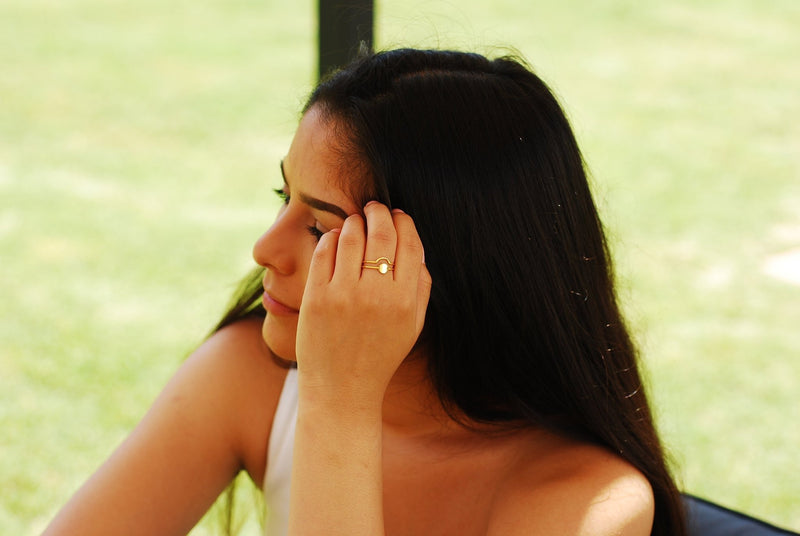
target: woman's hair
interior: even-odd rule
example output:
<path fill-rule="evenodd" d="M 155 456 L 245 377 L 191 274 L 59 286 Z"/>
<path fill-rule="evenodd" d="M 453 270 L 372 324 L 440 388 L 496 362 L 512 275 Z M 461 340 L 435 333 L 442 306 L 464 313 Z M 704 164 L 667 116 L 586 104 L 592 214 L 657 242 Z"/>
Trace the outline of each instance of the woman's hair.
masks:
<path fill-rule="evenodd" d="M 550 427 L 608 448 L 640 470 L 650 482 L 655 495 L 654 535 L 685 535 L 681 498 L 667 467 L 638 368 L 636 352 L 617 303 L 609 253 L 577 143 L 563 111 L 547 86 L 520 61 L 506 57 L 492 60 L 472 53 L 403 49 L 364 56 L 320 83 L 304 108 L 318 107 L 329 127 L 336 129 L 341 170 L 354 181 L 347 185 L 358 204 L 373 198 L 412 215 L 424 246 L 433 283 L 422 340 L 427 350 L 430 376 L 440 398 L 453 416 L 508 426 L 535 425 Z M 253 311 L 261 289 L 245 287 L 221 326 Z"/>

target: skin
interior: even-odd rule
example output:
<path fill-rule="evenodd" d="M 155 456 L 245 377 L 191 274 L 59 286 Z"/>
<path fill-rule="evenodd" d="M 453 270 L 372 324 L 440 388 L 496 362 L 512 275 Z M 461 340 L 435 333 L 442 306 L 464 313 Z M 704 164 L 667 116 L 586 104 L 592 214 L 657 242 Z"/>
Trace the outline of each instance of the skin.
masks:
<path fill-rule="evenodd" d="M 359 208 L 339 186 L 344 183 L 328 138 L 330 130 L 313 106 L 304 116 L 282 166 L 289 198 L 272 227 L 255 243 L 254 259 L 266 268 L 264 304 L 269 313 L 263 322 L 244 320 L 215 333 L 183 365 L 136 429 L 58 514 L 44 534 L 186 534 L 239 470 L 246 470 L 259 487 L 264 480 L 269 431 L 286 372 L 270 358 L 270 352 L 298 363 L 298 417 L 292 475 L 290 534 L 404 535 L 421 534 L 498 535 L 648 535 L 653 520 L 653 496 L 647 480 L 627 463 L 605 450 L 535 428 L 504 432 L 459 426 L 446 415 L 427 377 L 424 349 L 411 351 L 423 325 L 431 281 L 423 262 L 423 251 L 411 217 L 374 202 Z M 395 270 L 386 274 L 361 269 L 361 261 L 383 256 L 395 260 Z"/>

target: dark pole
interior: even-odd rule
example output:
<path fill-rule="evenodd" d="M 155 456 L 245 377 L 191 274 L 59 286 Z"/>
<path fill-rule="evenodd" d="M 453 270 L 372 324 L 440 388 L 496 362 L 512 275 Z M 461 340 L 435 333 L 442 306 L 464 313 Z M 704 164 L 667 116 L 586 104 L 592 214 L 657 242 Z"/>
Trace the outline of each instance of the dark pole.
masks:
<path fill-rule="evenodd" d="M 374 0 L 318 0 L 318 20 L 319 28 L 318 39 L 319 67 L 318 74 L 320 78 L 334 69 L 344 65 L 354 58 L 362 42 L 372 51 L 373 43 Z"/>

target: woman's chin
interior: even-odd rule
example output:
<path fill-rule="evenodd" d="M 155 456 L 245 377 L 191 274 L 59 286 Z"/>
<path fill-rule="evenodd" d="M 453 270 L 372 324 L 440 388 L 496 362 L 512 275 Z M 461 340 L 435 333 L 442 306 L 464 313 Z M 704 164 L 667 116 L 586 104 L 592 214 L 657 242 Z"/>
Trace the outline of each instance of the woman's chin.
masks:
<path fill-rule="evenodd" d="M 296 360 L 295 342 L 296 338 L 296 329 L 288 331 L 285 327 L 277 326 L 266 317 L 262 328 L 262 337 L 266 345 L 275 356 L 283 360 L 295 362 Z"/>

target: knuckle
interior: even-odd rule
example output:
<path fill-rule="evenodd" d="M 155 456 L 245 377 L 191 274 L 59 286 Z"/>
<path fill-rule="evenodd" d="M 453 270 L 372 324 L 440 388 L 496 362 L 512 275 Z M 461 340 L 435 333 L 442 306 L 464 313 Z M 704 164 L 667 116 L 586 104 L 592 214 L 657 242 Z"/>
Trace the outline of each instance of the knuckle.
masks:
<path fill-rule="evenodd" d="M 417 256 L 421 256 L 423 252 L 423 247 L 420 241 L 412 237 L 405 237 L 402 241 L 402 247 L 407 250 L 411 254 Z"/>
<path fill-rule="evenodd" d="M 361 294 L 361 306 L 369 310 L 373 311 L 381 309 L 384 302 L 383 296 L 378 292 L 366 292 Z"/>
<path fill-rule="evenodd" d="M 342 234 L 339 240 L 339 247 L 349 248 L 358 247 L 362 245 L 362 239 L 357 235 L 353 233 L 348 233 L 346 234 Z"/>
<path fill-rule="evenodd" d="M 424 285 L 429 289 L 432 287 L 433 280 L 430 274 L 426 269 L 424 273 L 421 277 L 421 281 L 422 280 Z"/>
<path fill-rule="evenodd" d="M 397 305 L 397 309 L 400 314 L 405 317 L 416 311 L 416 306 L 415 299 L 410 295 L 406 295 Z"/>
<path fill-rule="evenodd" d="M 371 231 L 369 235 L 372 240 L 379 242 L 391 242 L 395 240 L 394 232 L 389 230 L 386 226 L 379 226 Z"/>
<path fill-rule="evenodd" d="M 329 241 L 321 241 L 317 245 L 312 254 L 312 265 L 319 262 L 323 259 L 328 255 L 332 248 L 332 247 Z"/>

